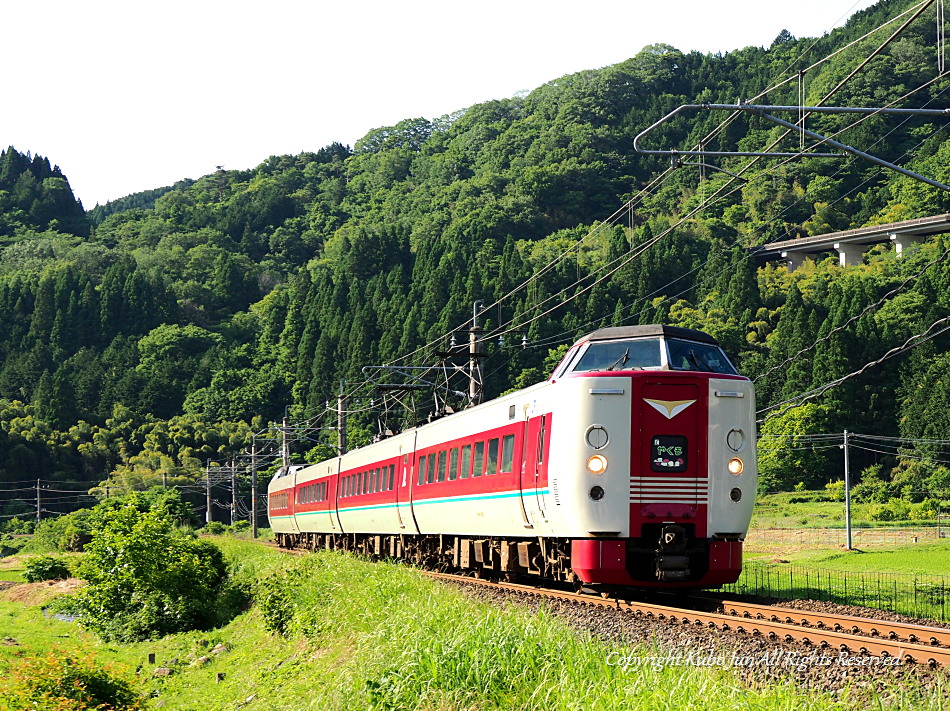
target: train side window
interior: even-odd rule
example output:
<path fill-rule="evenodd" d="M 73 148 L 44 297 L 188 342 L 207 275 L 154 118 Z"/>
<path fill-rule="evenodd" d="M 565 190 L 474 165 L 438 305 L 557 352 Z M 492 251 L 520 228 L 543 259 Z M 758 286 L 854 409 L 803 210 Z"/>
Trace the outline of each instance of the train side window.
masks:
<path fill-rule="evenodd" d="M 395 465 L 390 463 L 389 468 L 388 490 L 390 491 L 394 489 L 395 477 Z"/>
<path fill-rule="evenodd" d="M 385 468 L 376 468 L 375 473 L 375 491 L 379 492 L 384 490 L 383 482 L 384 478 Z"/>
<path fill-rule="evenodd" d="M 461 450 L 461 468 L 460 477 L 464 479 L 468 478 L 470 474 L 471 464 L 471 445 L 469 444 L 463 446 Z"/>
<path fill-rule="evenodd" d="M 484 441 L 475 442 L 474 457 L 474 467 L 473 476 L 480 477 L 483 473 Z"/>
<path fill-rule="evenodd" d="M 458 475 L 458 448 L 452 448 L 449 457 L 449 468 L 448 477 L 450 481 L 456 480 Z"/>
<path fill-rule="evenodd" d="M 503 437 L 502 450 L 502 467 L 501 471 L 504 473 L 509 473 L 513 471 L 514 451 L 514 443 L 515 437 L 512 433 Z"/>
<path fill-rule="evenodd" d="M 492 475 L 497 473 L 498 461 L 498 456 L 499 442 L 498 438 L 494 438 L 488 441 L 488 452 L 486 462 L 486 475 Z"/>
<path fill-rule="evenodd" d="M 373 492 L 375 493 L 380 491 L 380 468 L 375 468 L 372 475 L 373 479 Z"/>
<path fill-rule="evenodd" d="M 433 452 L 428 455 L 428 461 L 426 483 L 433 484 L 435 480 L 436 468 L 436 453 Z"/>
<path fill-rule="evenodd" d="M 426 475 L 426 462 L 427 458 L 424 455 L 419 458 L 417 466 L 418 472 L 418 478 L 417 482 L 420 486 L 425 483 Z"/>
<path fill-rule="evenodd" d="M 446 478 L 446 450 L 441 450 L 438 455 L 438 482 L 444 482 Z"/>

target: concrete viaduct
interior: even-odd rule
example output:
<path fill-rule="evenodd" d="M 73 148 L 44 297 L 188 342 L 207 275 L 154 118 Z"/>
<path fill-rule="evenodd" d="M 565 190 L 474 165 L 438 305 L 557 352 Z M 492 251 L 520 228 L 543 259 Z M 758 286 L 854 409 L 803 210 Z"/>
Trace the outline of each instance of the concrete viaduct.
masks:
<path fill-rule="evenodd" d="M 924 241 L 931 235 L 950 232 L 950 213 L 921 218 L 777 242 L 754 249 L 755 258 L 768 261 L 781 258 L 791 271 L 802 264 L 807 256 L 828 252 L 838 252 L 841 266 L 860 264 L 864 254 L 872 245 L 889 242 L 894 243 L 898 258 L 908 248 Z"/>

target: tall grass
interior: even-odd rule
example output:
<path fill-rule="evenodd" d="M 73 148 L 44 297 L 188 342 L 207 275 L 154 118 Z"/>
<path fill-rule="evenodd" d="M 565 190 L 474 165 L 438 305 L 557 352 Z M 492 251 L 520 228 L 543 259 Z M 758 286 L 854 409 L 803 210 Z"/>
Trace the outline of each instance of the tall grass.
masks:
<path fill-rule="evenodd" d="M 257 593 L 254 605 L 222 629 L 190 632 L 140 644 L 104 646 L 67 623 L 44 619 L 39 610 L 0 603 L 0 636 L 16 637 L 22 646 L 0 649 L 0 665 L 15 666 L 19 654 L 47 651 L 53 638 L 67 651 L 95 649 L 99 658 L 141 668 L 138 691 L 152 698 L 149 707 L 189 711 L 230 711 L 236 708 L 278 711 L 378 709 L 574 711 L 732 709 L 749 710 L 848 709 L 865 702 L 876 708 L 941 708 L 939 695 L 912 689 L 859 690 L 835 695 L 800 691 L 784 683 L 749 687 L 732 668 L 650 665 L 625 668 L 607 662 L 610 653 L 657 657 L 669 652 L 650 639 L 633 648 L 609 644 L 573 629 L 548 610 L 531 612 L 518 605 L 502 607 L 482 603 L 400 565 L 367 562 L 351 556 L 324 552 L 296 558 L 247 541 L 215 537 L 235 571 Z M 287 607 L 285 634 L 273 634 L 265 626 L 266 595 L 273 589 L 284 591 L 276 602 Z M 156 666 L 172 669 L 170 676 L 153 677 Z M 273 587 L 261 582 L 270 579 L 283 583 Z M 147 661 L 149 652 L 157 656 L 154 665 Z"/>

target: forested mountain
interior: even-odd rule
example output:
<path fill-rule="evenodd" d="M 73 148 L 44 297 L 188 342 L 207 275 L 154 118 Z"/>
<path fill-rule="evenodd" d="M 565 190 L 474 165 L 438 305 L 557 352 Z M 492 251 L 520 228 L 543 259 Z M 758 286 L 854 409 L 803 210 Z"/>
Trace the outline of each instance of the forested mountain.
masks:
<path fill-rule="evenodd" d="M 194 477 L 207 457 L 223 458 L 245 447 L 249 431 L 288 412 L 296 419 L 320 417 L 344 380 L 350 390 L 366 380 L 361 368 L 415 353 L 406 363 L 430 365 L 452 331 L 471 318 L 473 301 L 501 302 L 485 314 L 483 328 L 511 327 L 502 346 L 493 334 L 485 366 L 488 396 L 542 379 L 558 348 L 596 327 L 655 322 L 702 328 L 717 336 L 757 388 L 764 409 L 858 369 L 950 313 L 950 270 L 944 240 L 936 239 L 898 260 L 889 248 L 873 249 L 863 266 L 841 268 L 832 257 L 789 272 L 784 266 L 756 264 L 748 248 L 767 242 L 950 211 L 947 193 L 860 160 L 717 158 L 721 172 L 634 153 L 632 137 L 682 103 L 748 101 L 797 105 L 801 70 L 806 105 L 950 107 L 947 80 L 937 78 L 933 7 L 888 43 L 897 23 L 860 39 L 913 5 L 909 0 L 884 0 L 817 41 L 780 34 L 772 45 L 711 56 L 653 44 L 622 64 L 559 78 L 522 97 L 486 102 L 433 121 L 417 118 L 371 131 L 352 148 L 338 144 L 295 156 L 274 156 L 249 171 L 223 170 L 83 212 L 61 173 L 44 158 L 6 150 L 0 159 L 0 472 L 8 482 L 43 477 L 132 487 L 165 476 Z M 948 439 L 948 336 L 938 336 L 793 410 L 772 409 L 763 432 L 797 436 L 850 430 L 889 437 Z M 812 115 L 808 127 L 838 139 L 941 181 L 950 181 L 946 120 L 876 115 L 851 126 L 855 116 Z M 701 111 L 677 116 L 648 137 L 651 146 L 761 151 L 782 136 L 781 129 L 756 116 Z M 795 447 L 792 436 L 763 453 L 763 487 L 819 485 L 839 472 L 838 454 Z M 931 487 L 946 470 L 918 459 L 862 452 L 854 465 L 886 481 L 891 470 L 912 497 Z M 368 437 L 376 423 L 379 395 L 364 387 L 350 425 Z M 786 138 L 779 149 L 795 150 L 798 139 Z"/>

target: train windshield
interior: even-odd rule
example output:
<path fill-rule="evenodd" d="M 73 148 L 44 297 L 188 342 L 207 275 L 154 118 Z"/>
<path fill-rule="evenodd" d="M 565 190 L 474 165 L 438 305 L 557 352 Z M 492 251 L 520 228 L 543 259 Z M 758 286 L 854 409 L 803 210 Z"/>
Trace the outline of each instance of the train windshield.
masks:
<path fill-rule="evenodd" d="M 676 339 L 668 339 L 669 363 L 671 369 L 692 371 L 711 372 L 724 374 L 737 375 L 737 372 L 720 348 L 714 345 Z"/>
<path fill-rule="evenodd" d="M 661 351 L 659 339 L 642 339 L 638 340 L 612 341 L 608 342 L 592 342 L 572 369 L 572 372 L 622 370 L 629 370 L 661 367 Z"/>

